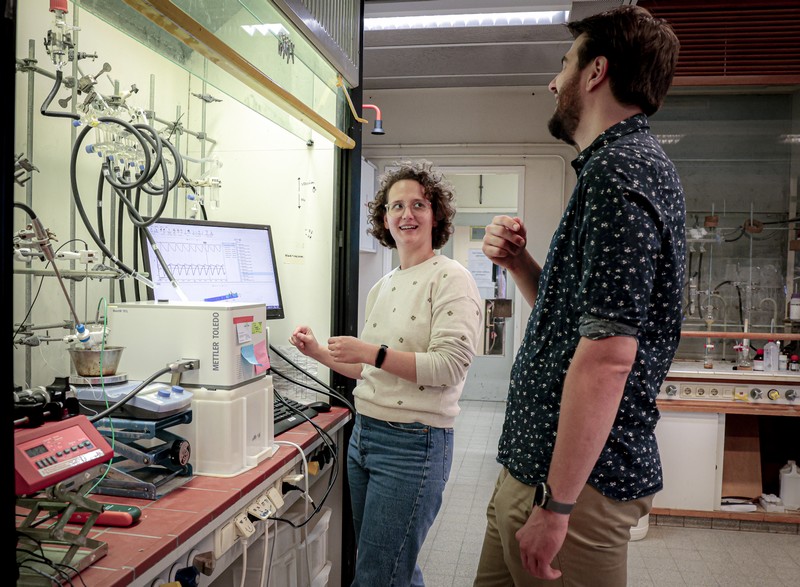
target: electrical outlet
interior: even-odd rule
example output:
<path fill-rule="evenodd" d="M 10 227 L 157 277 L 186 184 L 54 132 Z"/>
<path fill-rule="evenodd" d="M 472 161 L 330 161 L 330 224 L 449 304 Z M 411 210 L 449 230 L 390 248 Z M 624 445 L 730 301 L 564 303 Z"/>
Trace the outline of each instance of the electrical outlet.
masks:
<path fill-rule="evenodd" d="M 276 509 L 276 510 L 280 510 L 284 504 L 284 500 L 280 491 L 274 487 L 267 490 L 266 496 L 272 503 Z"/>
<path fill-rule="evenodd" d="M 214 536 L 214 558 L 217 559 L 230 549 L 236 541 L 237 537 L 233 522 L 230 521 L 216 530 Z"/>
<path fill-rule="evenodd" d="M 246 538 L 248 538 L 254 534 L 256 530 L 253 524 L 249 519 L 247 511 L 245 511 L 237 515 L 234 519 L 233 524 L 237 535 Z"/>

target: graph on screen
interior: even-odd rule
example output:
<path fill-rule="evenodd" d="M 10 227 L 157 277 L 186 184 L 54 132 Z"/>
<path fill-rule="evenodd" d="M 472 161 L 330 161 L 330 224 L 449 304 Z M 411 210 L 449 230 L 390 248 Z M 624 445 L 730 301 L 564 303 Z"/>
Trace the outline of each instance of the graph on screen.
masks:
<path fill-rule="evenodd" d="M 265 303 L 268 318 L 283 318 L 284 314 L 274 250 L 271 227 L 263 225 L 180 219 L 159 219 L 148 227 L 152 238 L 173 276 L 189 301 L 236 301 Z M 167 272 L 157 258 L 153 244 L 143 237 L 142 242 L 146 270 L 150 275 L 154 286 L 150 299 L 176 301 L 182 298 L 170 282 Z"/>

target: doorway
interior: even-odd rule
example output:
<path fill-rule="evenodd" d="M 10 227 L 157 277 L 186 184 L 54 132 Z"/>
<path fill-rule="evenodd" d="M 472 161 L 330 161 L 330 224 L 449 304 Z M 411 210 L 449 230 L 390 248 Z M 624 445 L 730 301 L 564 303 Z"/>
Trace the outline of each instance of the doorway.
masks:
<path fill-rule="evenodd" d="M 461 399 L 504 402 L 507 396 L 510 370 L 516 352 L 515 331 L 519 328 L 517 291 L 512 280 L 504 279 L 505 271 L 491 263 L 481 250 L 486 225 L 497 215 L 521 216 L 524 180 L 524 168 L 520 166 L 481 166 L 477 167 L 441 167 L 446 177 L 454 185 L 457 202 L 457 213 L 455 219 L 455 232 L 442 253 L 462 263 L 473 273 L 484 303 L 484 330 L 477 354 L 470 368 Z"/>

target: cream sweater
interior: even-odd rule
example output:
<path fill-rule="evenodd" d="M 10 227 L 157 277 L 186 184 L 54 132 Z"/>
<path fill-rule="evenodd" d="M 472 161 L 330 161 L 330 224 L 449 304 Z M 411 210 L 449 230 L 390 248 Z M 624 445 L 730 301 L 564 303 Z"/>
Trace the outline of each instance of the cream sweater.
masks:
<path fill-rule="evenodd" d="M 361 379 L 354 391 L 355 407 L 359 413 L 376 419 L 406 423 L 417 422 L 440 428 L 451 428 L 460 410 L 458 404 L 472 359 L 479 343 L 482 330 L 482 301 L 473 276 L 463 265 L 442 255 L 438 255 L 409 269 L 394 269 L 377 282 L 368 294 L 362 340 L 375 344 L 386 344 L 391 350 L 416 352 L 416 382 L 407 381 L 370 365 L 364 365 Z"/>

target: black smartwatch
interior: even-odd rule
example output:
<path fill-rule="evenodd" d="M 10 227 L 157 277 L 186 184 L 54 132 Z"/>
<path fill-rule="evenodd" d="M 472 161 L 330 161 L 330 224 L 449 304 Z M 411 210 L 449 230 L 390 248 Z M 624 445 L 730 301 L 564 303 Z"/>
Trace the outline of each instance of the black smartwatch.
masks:
<path fill-rule="evenodd" d="M 560 514 L 570 514 L 575 504 L 564 503 L 556 501 L 552 498 L 552 493 L 549 485 L 545 482 L 541 482 L 535 486 L 533 501 L 533 506 L 537 506 L 548 511 Z"/>
<path fill-rule="evenodd" d="M 388 345 L 382 344 L 379 349 L 376 358 L 374 366 L 379 369 L 380 369 L 385 359 L 387 351 Z"/>

